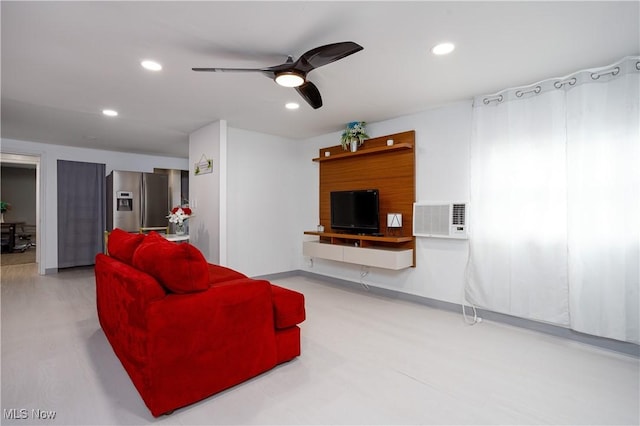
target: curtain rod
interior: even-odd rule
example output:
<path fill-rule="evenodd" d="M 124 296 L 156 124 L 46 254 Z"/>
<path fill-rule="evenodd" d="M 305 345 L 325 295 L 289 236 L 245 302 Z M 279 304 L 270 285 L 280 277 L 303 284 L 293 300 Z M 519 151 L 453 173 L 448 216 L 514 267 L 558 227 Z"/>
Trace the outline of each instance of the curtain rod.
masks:
<path fill-rule="evenodd" d="M 567 85 L 573 86 L 579 83 L 584 83 L 598 80 L 602 77 L 607 76 L 615 77 L 619 74 L 625 74 L 631 71 L 640 71 L 640 61 L 638 56 L 627 56 L 615 63 L 604 67 L 580 70 L 563 77 L 546 79 L 530 85 L 505 89 L 492 95 L 487 95 L 474 97 L 474 105 L 477 105 L 481 100 L 484 105 L 488 105 L 494 102 L 498 104 L 510 99 L 521 98 L 526 94 L 533 93 L 538 94 L 552 86 L 557 89 L 561 89 Z"/>
<path fill-rule="evenodd" d="M 595 80 L 599 79 L 602 76 L 610 74 L 614 76 L 618 74 L 620 70 L 620 67 L 616 67 L 612 69 L 611 70 L 598 73 L 592 73 L 591 76 L 592 79 Z M 636 67 L 637 69 L 637 65 L 636 63 Z"/>

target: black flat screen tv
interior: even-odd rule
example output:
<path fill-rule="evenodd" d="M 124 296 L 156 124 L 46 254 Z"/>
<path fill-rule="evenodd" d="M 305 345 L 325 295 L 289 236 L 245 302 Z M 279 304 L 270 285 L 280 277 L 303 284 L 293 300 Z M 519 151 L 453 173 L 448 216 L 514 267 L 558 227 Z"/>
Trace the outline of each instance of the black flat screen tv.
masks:
<path fill-rule="evenodd" d="M 367 189 L 365 190 L 336 191 L 330 192 L 331 221 L 331 227 L 335 230 L 356 234 L 374 234 L 379 232 L 379 193 L 377 189 Z"/>

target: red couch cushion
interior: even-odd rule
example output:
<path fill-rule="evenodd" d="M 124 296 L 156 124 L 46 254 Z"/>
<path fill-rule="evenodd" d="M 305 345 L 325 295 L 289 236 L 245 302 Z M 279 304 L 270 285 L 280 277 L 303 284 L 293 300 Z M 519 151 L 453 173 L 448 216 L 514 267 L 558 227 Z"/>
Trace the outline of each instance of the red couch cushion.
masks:
<path fill-rule="evenodd" d="M 275 327 L 278 329 L 282 329 L 296 325 L 304 321 L 306 316 L 304 302 L 304 294 L 272 284 L 271 286 L 274 311 Z"/>
<path fill-rule="evenodd" d="M 208 264 L 209 274 L 209 284 L 212 285 L 219 283 L 223 283 L 242 278 L 247 278 L 247 276 L 239 272 L 229 268 L 219 265 L 212 264 Z"/>
<path fill-rule="evenodd" d="M 200 251 L 189 243 L 174 243 L 167 240 L 155 232 L 151 232 L 137 248 L 133 256 L 133 266 L 140 270 L 145 272 L 157 279 L 168 290 L 175 293 L 189 293 L 203 291 L 209 289 L 209 273 L 208 264 Z"/>
<path fill-rule="evenodd" d="M 129 265 L 132 265 L 133 256 L 135 251 L 145 237 L 143 234 L 131 234 L 116 227 L 109 235 L 107 243 L 107 249 L 110 256 L 120 261 Z"/>

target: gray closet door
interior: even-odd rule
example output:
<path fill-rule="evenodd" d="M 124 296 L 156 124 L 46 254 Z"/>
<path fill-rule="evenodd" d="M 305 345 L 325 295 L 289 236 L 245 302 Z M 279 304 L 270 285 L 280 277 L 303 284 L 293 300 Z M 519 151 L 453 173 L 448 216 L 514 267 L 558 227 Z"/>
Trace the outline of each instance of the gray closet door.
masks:
<path fill-rule="evenodd" d="M 58 223 L 58 268 L 93 265 L 95 261 L 96 254 L 103 251 L 103 233 L 106 228 L 105 218 L 106 212 L 106 192 L 105 164 L 101 164 L 58 160 L 57 165 Z"/>

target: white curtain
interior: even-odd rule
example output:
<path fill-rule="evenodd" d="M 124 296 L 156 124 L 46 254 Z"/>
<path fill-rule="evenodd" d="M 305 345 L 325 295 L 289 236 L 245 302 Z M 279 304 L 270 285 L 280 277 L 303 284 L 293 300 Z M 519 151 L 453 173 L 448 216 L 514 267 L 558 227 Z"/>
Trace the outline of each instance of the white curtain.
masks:
<path fill-rule="evenodd" d="M 639 132 L 640 57 L 628 57 L 611 66 L 578 72 L 566 77 L 547 80 L 527 87 L 511 89 L 474 100 L 474 119 L 471 149 L 470 258 L 467 273 L 466 298 L 473 304 L 499 312 L 570 327 L 581 332 L 632 342 L 639 343 L 640 275 L 640 138 Z"/>

